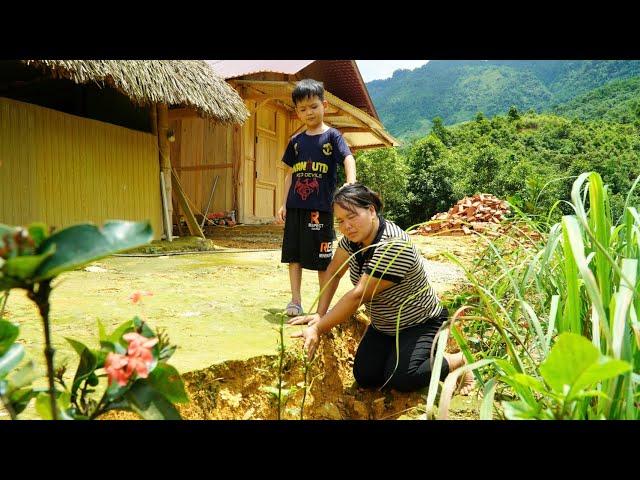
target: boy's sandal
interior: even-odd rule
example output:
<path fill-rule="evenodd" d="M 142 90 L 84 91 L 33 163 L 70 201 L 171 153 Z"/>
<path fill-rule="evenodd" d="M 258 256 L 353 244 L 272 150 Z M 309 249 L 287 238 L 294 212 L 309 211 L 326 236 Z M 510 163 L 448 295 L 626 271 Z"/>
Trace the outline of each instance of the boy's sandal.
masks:
<path fill-rule="evenodd" d="M 286 307 L 286 314 L 289 316 L 298 316 L 303 314 L 303 310 L 301 304 L 296 303 L 294 302 L 290 302 Z"/>

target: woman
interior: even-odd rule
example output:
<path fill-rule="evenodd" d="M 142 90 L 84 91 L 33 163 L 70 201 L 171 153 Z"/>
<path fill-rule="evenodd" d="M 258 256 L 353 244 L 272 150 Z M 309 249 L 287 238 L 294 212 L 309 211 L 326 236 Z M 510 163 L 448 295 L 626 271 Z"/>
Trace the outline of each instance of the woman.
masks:
<path fill-rule="evenodd" d="M 428 386 L 431 375 L 430 353 L 435 335 L 447 317 L 447 310 L 442 306 L 428 280 L 424 260 L 405 232 L 391 221 L 386 220 L 380 215 L 382 203 L 378 195 L 361 183 L 345 185 L 335 193 L 333 201 L 334 214 L 343 237 L 327 270 L 327 283 L 319 301 L 317 313 L 293 318 L 287 322 L 292 325 L 309 324 L 308 328 L 291 336 L 303 338 L 309 360 L 315 354 L 321 335 L 340 323 L 349 319 L 361 303 L 366 303 L 371 322 L 358 347 L 355 357 L 353 370 L 357 385 L 366 388 L 380 388 L 386 386 L 402 391 L 414 391 Z M 465 361 L 461 352 L 457 354 L 445 354 L 439 376 L 442 381 L 448 373 L 464 365 Z M 348 269 L 354 288 L 342 297 L 332 309 L 328 308 L 341 278 Z M 460 393 L 466 396 L 473 387 L 473 375 L 469 371 L 463 378 Z M 397 367 L 396 334 L 398 315 L 399 319 L 399 361 Z"/>

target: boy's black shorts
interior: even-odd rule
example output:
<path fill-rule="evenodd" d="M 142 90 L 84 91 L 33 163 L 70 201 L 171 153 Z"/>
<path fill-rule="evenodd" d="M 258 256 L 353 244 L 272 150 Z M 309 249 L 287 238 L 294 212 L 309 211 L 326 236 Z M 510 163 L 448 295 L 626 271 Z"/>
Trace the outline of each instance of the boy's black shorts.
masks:
<path fill-rule="evenodd" d="M 312 210 L 288 208 L 286 214 L 281 261 L 283 263 L 300 263 L 303 269 L 322 271 L 326 270 L 332 258 L 333 252 L 333 243 L 335 236 L 332 213 Z"/>

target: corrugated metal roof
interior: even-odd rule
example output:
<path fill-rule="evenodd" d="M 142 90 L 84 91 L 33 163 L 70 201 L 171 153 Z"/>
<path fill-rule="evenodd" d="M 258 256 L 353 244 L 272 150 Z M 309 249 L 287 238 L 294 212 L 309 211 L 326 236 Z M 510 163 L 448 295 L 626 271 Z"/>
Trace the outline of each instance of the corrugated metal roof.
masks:
<path fill-rule="evenodd" d="M 288 74 L 293 75 L 315 61 L 313 60 L 206 60 L 219 75 L 226 79 L 257 73 L 268 72 Z"/>

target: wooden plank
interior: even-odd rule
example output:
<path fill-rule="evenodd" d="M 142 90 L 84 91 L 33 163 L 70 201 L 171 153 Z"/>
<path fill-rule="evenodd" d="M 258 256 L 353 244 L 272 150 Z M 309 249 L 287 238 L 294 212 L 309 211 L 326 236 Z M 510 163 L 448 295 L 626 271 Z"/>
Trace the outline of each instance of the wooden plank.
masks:
<path fill-rule="evenodd" d="M 178 172 L 185 171 L 192 171 L 209 170 L 221 168 L 221 169 L 228 168 L 232 168 L 234 164 L 230 163 L 223 164 L 213 164 L 195 165 L 175 168 Z"/>
<path fill-rule="evenodd" d="M 205 237 L 193 214 L 186 196 L 183 190 L 178 176 L 174 169 L 171 169 L 172 182 L 174 187 L 173 190 L 180 205 L 185 215 L 190 234 L 194 236 L 198 236 L 204 239 Z"/>

